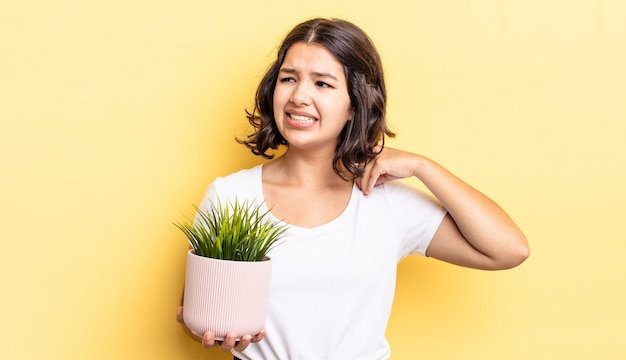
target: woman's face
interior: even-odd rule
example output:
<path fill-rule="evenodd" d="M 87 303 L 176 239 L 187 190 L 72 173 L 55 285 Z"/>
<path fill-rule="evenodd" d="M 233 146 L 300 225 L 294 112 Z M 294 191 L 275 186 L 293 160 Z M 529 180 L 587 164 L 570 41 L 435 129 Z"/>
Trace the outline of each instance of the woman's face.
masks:
<path fill-rule="evenodd" d="M 303 42 L 296 42 L 288 50 L 279 71 L 273 99 L 274 116 L 279 131 L 287 141 L 290 149 L 294 147 L 311 150 L 319 150 L 325 148 L 334 151 L 339 135 L 347 122 L 353 117 L 353 111 L 351 106 L 343 67 L 325 47 L 315 43 L 307 44 Z"/>

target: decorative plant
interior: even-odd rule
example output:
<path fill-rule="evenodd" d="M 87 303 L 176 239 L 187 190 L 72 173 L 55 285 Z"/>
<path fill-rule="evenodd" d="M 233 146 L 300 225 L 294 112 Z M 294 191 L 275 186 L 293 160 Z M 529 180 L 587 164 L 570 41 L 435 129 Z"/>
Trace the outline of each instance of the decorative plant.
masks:
<path fill-rule="evenodd" d="M 196 255 L 217 259 L 239 261 L 262 261 L 266 255 L 278 242 L 283 236 L 289 225 L 270 218 L 269 210 L 263 211 L 260 205 L 256 205 L 250 202 L 236 200 L 223 206 L 218 199 L 216 204 L 211 204 L 205 212 L 194 206 L 197 212 L 196 221 L 191 221 L 188 217 L 186 222 L 174 223 L 187 237 Z"/>

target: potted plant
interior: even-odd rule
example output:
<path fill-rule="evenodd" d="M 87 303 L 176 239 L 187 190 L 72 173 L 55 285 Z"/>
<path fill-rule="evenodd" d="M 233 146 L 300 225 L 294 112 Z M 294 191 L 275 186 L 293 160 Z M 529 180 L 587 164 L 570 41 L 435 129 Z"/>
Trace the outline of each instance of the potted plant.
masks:
<path fill-rule="evenodd" d="M 229 331 L 239 335 L 250 334 L 255 335 L 264 328 L 268 304 L 272 260 L 266 255 L 283 236 L 287 228 L 286 224 L 271 218 L 269 210 L 263 211 L 261 205 L 246 201 L 241 202 L 237 200 L 223 204 L 218 200 L 204 211 L 194 206 L 197 212 L 196 219 L 174 224 L 186 235 L 191 247 L 187 255 L 183 305 L 184 309 L 183 318 L 186 325 L 195 333 L 200 335 L 208 331 L 214 332 L 216 339 L 222 340 Z"/>

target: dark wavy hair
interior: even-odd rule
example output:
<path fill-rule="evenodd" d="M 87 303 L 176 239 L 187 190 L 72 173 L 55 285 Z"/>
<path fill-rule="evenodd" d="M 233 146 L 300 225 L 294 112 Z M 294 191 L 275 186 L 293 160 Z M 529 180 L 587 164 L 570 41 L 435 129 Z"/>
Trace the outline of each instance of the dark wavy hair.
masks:
<path fill-rule="evenodd" d="M 271 160 L 274 156 L 268 153 L 268 149 L 276 149 L 281 145 L 288 145 L 286 141 L 277 128 L 274 117 L 273 96 L 280 68 L 290 47 L 296 42 L 314 43 L 322 45 L 343 65 L 350 101 L 355 117 L 348 122 L 340 134 L 333 162 L 333 169 L 338 175 L 347 180 L 361 176 L 363 172 L 363 166 L 380 152 L 373 149 L 378 145 L 384 146 L 385 136 L 394 137 L 395 135 L 387 126 L 385 119 L 387 98 L 381 59 L 375 47 L 367 34 L 354 24 L 344 20 L 316 18 L 300 23 L 288 33 L 279 48 L 276 59 L 267 70 L 256 91 L 255 106 L 252 112 L 246 110 L 247 117 L 254 130 L 245 140 L 237 139 L 238 142 L 248 147 L 255 154 Z M 342 165 L 344 169 L 352 175 L 345 174 Z"/>

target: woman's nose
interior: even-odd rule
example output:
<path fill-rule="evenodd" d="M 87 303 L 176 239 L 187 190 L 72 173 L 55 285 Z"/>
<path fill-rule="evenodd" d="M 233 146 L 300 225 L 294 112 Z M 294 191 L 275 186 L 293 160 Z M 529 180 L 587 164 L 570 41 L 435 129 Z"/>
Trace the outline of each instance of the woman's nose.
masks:
<path fill-rule="evenodd" d="M 311 98 L 308 90 L 306 84 L 300 83 L 295 87 L 290 99 L 290 102 L 298 106 L 305 106 L 311 104 Z"/>

